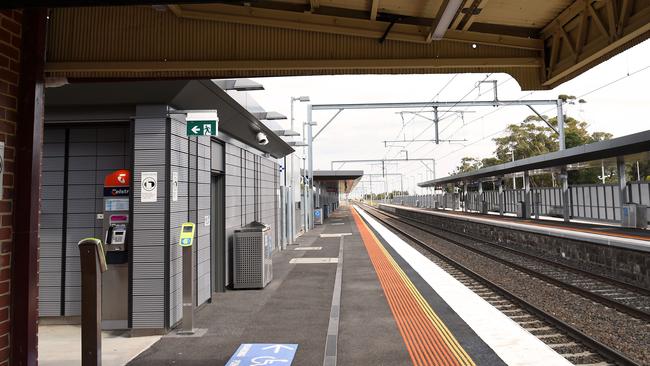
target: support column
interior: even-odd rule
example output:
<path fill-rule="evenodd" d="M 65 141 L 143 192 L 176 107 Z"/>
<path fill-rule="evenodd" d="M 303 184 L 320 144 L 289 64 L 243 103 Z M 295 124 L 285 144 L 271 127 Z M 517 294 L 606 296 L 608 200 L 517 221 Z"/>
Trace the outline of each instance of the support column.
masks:
<path fill-rule="evenodd" d="M 467 206 L 468 188 L 468 183 L 469 182 L 465 181 L 463 187 L 463 211 L 466 212 L 467 212 Z"/>
<path fill-rule="evenodd" d="M 530 184 L 530 174 L 528 170 L 525 170 L 523 178 L 524 198 L 524 219 L 530 219 L 531 215 L 531 204 L 532 204 Z"/>
<path fill-rule="evenodd" d="M 557 103 L 557 119 L 559 135 L 559 150 L 563 150 L 566 148 L 565 141 L 564 117 L 563 110 L 563 105 L 564 101 L 558 98 Z"/>
<path fill-rule="evenodd" d="M 11 339 L 12 365 L 37 365 L 38 301 L 38 272 L 40 184 L 44 110 L 44 74 L 47 21 L 47 10 L 43 8 L 24 9 L 22 16 L 22 43 L 20 57 L 19 99 L 17 101 L 18 116 L 15 153 L 16 157 L 15 172 L 14 213 L 13 217 L 14 239 L 12 250 L 13 261 L 11 267 Z"/>
<path fill-rule="evenodd" d="M 566 167 L 563 167 L 561 170 L 560 176 L 562 195 L 563 217 L 565 222 L 570 222 L 570 211 L 571 205 L 569 193 L 568 178 L 568 173 Z"/>
<path fill-rule="evenodd" d="M 313 227 L 314 201 L 313 192 L 313 141 L 312 128 L 313 124 L 312 119 L 312 108 L 311 104 L 307 106 L 307 132 L 308 154 L 308 193 L 307 197 L 308 205 L 308 228 L 311 230 Z"/>
<path fill-rule="evenodd" d="M 623 205 L 628 202 L 627 191 L 627 180 L 626 173 L 625 164 L 623 156 L 619 156 L 616 158 L 617 168 L 618 182 L 620 206 L 620 216 L 621 222 L 623 219 Z"/>
<path fill-rule="evenodd" d="M 477 196 L 478 204 L 478 211 L 479 213 L 483 213 L 484 197 L 483 190 L 482 181 L 480 178 L 478 181 L 478 198 Z"/>
<path fill-rule="evenodd" d="M 504 215 L 504 211 L 505 197 L 503 186 L 504 184 L 503 177 L 499 177 L 497 182 L 498 186 L 498 192 L 499 210 L 499 214 L 503 216 Z"/>

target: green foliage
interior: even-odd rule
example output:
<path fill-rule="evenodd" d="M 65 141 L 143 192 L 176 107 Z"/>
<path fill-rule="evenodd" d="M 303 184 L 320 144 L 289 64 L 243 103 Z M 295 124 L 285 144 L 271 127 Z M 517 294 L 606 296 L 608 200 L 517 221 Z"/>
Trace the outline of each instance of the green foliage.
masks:
<path fill-rule="evenodd" d="M 475 171 L 481 168 L 483 164 L 482 163 L 482 162 L 475 158 L 471 157 L 463 157 L 461 160 L 461 164 L 450 174 L 457 174 Z"/>

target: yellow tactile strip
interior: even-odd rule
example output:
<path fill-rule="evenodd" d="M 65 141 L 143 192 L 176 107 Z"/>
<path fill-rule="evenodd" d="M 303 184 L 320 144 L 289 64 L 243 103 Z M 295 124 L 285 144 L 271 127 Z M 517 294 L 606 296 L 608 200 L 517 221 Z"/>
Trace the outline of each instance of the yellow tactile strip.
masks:
<path fill-rule="evenodd" d="M 367 251 L 385 294 L 389 305 L 413 363 L 415 366 L 434 365 L 475 365 L 473 361 L 415 286 L 355 210 L 351 208 L 353 216 Z"/>

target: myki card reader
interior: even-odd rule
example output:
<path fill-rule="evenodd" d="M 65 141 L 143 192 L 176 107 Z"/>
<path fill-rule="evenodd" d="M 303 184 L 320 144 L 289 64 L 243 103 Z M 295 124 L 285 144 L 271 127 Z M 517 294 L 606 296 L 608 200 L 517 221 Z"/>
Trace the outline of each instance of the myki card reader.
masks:
<path fill-rule="evenodd" d="M 195 224 L 190 222 L 187 222 L 182 224 L 179 241 L 179 245 L 183 247 L 185 247 L 192 246 L 195 232 Z"/>

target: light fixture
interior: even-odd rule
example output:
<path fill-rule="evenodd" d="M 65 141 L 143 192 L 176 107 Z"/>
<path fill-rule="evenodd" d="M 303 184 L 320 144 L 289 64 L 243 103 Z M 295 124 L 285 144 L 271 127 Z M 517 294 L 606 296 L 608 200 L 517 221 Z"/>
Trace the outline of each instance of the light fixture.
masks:
<path fill-rule="evenodd" d="M 264 86 L 261 84 L 249 79 L 225 79 L 223 80 L 213 80 L 213 82 L 223 90 L 248 91 L 264 90 Z"/>
<path fill-rule="evenodd" d="M 303 147 L 307 146 L 307 144 L 301 141 L 287 141 L 287 144 L 292 147 Z"/>
<path fill-rule="evenodd" d="M 273 130 L 274 133 L 278 136 L 300 136 L 300 133 L 296 132 L 298 131 L 286 130 Z"/>
<path fill-rule="evenodd" d="M 286 116 L 278 112 L 272 111 L 266 111 L 262 112 L 255 112 L 251 113 L 255 117 L 260 120 L 286 120 L 287 118 Z"/>
<path fill-rule="evenodd" d="M 460 7 L 464 0 L 449 0 L 446 7 L 437 24 L 435 29 L 432 34 L 431 39 L 436 40 L 441 40 L 444 36 L 447 30 L 451 24 L 457 13 Z"/>

